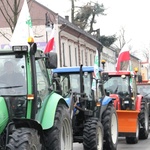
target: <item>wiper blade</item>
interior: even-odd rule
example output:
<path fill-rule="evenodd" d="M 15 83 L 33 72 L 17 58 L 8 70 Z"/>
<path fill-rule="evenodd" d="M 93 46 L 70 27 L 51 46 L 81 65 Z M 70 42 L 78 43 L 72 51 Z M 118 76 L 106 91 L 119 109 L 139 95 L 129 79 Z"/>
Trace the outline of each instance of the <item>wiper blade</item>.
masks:
<path fill-rule="evenodd" d="M 20 85 L 21 86 L 9 86 L 5 87 L 7 86 L 3 87 L 0 87 L 0 89 L 6 89 L 15 88 L 24 87 Z"/>

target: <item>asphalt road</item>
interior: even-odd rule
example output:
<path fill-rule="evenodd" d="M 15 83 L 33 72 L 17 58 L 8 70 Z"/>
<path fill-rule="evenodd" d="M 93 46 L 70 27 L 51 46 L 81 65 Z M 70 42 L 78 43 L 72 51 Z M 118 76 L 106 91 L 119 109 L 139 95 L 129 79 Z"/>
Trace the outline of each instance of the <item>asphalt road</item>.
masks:
<path fill-rule="evenodd" d="M 145 140 L 138 140 L 140 141 L 136 144 L 126 144 L 125 138 L 119 138 L 117 149 L 118 150 L 150 150 L 150 136 L 149 134 L 149 138 Z M 73 150 L 83 150 L 83 148 L 82 144 L 74 143 L 73 146 Z"/>

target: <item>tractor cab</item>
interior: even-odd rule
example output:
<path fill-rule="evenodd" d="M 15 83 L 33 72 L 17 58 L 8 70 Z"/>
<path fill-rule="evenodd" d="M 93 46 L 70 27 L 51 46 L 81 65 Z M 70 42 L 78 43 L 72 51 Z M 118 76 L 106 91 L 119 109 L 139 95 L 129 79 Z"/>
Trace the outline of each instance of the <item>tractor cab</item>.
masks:
<path fill-rule="evenodd" d="M 109 72 L 109 76 L 107 80 L 105 80 L 104 88 L 107 95 L 110 95 L 115 94 L 119 96 L 120 97 L 119 100 L 120 105 L 117 105 L 118 102 L 116 101 L 114 102 L 116 106 L 117 110 L 118 109 L 126 110 L 126 109 L 130 110 L 134 110 L 135 108 L 135 104 L 137 93 L 137 89 L 135 85 L 136 83 L 135 79 L 134 74 L 130 74 L 130 72 L 117 72 L 117 74 L 114 73 L 116 72 Z"/>
<path fill-rule="evenodd" d="M 53 81 L 54 89 L 59 93 L 61 93 L 64 98 L 66 98 L 67 103 L 70 105 L 70 100 L 67 98 L 71 96 L 69 95 L 72 93 L 78 97 L 80 97 L 80 101 L 83 98 L 85 102 L 85 98 L 86 100 L 86 106 L 84 106 L 85 108 L 94 109 L 89 107 L 94 107 L 97 101 L 98 103 L 100 97 L 103 97 L 104 93 L 102 87 L 100 83 L 101 82 L 101 78 L 100 78 L 96 80 L 93 76 L 94 71 L 94 67 L 87 67 L 85 66 L 81 68 L 80 67 L 65 67 L 54 69 L 53 70 Z M 93 79 L 96 84 L 95 83 L 95 88 L 96 89 L 92 90 L 92 87 Z M 100 72 L 102 71 L 101 69 Z M 79 99 L 78 100 L 79 102 Z"/>

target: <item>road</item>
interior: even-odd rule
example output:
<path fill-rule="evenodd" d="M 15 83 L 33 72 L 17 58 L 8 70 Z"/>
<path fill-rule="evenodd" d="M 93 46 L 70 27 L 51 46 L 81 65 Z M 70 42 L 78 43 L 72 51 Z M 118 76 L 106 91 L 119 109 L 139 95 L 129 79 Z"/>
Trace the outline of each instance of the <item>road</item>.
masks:
<path fill-rule="evenodd" d="M 149 134 L 149 138 L 145 140 L 138 140 L 140 141 L 136 144 L 126 144 L 125 138 L 119 138 L 117 149 L 118 150 L 150 150 L 150 136 Z M 83 148 L 82 144 L 74 143 L 73 146 L 73 150 L 83 150 Z"/>

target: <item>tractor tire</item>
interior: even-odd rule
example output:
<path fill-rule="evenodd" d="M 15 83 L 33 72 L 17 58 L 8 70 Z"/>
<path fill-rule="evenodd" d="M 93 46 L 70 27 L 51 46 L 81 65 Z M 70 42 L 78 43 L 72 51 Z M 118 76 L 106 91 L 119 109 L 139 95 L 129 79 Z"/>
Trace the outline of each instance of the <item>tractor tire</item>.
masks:
<path fill-rule="evenodd" d="M 140 130 L 139 133 L 139 139 L 147 139 L 148 138 L 149 130 L 149 114 L 148 110 L 149 112 L 147 104 L 145 101 L 142 101 L 141 104 L 141 111 L 139 115 Z"/>
<path fill-rule="evenodd" d="M 59 103 L 56 110 L 54 123 L 53 127 L 49 129 L 44 131 L 44 132 L 45 150 L 72 150 L 73 148 L 73 144 L 72 125 L 70 115 L 68 109 L 66 105 L 62 104 Z"/>
<path fill-rule="evenodd" d="M 118 139 L 118 121 L 117 116 L 116 109 L 115 109 L 113 104 L 109 103 L 105 111 L 103 112 L 102 117 L 102 123 L 104 130 L 104 141 L 105 141 L 103 146 L 104 148 L 104 150 L 115 150 L 117 149 Z"/>
<path fill-rule="evenodd" d="M 85 122 L 83 132 L 83 144 L 84 150 L 102 150 L 103 148 L 103 128 L 101 122 L 97 120 L 99 119 L 96 118 L 90 118 Z"/>
<path fill-rule="evenodd" d="M 12 134 L 12 135 L 9 136 L 9 140 L 7 145 L 6 146 L 6 150 L 41 150 L 42 148 L 42 144 L 40 142 L 40 137 L 37 132 L 37 130 L 29 128 L 18 128 L 20 129 L 16 129 Z"/>
<path fill-rule="evenodd" d="M 132 137 L 126 137 L 126 143 L 129 144 L 134 144 L 138 143 L 139 137 L 139 121 L 137 119 L 137 125 L 136 136 Z"/>

